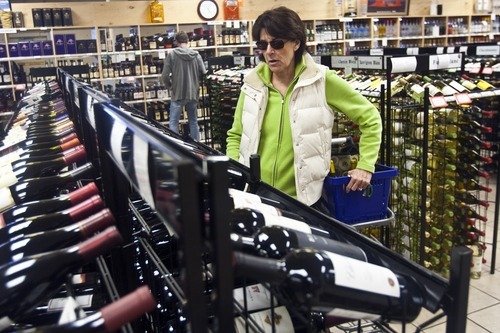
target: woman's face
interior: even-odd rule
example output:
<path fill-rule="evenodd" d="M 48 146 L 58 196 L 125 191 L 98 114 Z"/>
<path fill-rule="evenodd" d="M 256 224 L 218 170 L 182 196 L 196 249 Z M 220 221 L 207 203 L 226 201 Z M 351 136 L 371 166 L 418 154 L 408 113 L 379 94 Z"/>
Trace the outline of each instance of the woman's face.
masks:
<path fill-rule="evenodd" d="M 299 42 L 297 41 L 282 40 L 284 44 L 283 48 L 274 48 L 268 43 L 276 39 L 268 34 L 266 30 L 262 30 L 260 34 L 260 42 L 267 42 L 267 47 L 264 51 L 263 49 L 262 52 L 266 62 L 269 66 L 270 70 L 275 74 L 291 72 L 293 73 L 295 71 L 295 67 L 294 58 L 295 52 L 299 47 Z"/>

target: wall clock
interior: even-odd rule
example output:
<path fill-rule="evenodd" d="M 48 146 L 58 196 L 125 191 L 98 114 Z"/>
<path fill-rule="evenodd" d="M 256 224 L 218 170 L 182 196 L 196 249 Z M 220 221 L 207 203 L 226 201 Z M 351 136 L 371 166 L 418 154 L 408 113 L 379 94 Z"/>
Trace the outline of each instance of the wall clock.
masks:
<path fill-rule="evenodd" d="M 201 0 L 198 4 L 197 10 L 198 12 L 199 17 L 205 20 L 212 20 L 216 18 L 219 10 L 218 5 L 214 0 Z"/>

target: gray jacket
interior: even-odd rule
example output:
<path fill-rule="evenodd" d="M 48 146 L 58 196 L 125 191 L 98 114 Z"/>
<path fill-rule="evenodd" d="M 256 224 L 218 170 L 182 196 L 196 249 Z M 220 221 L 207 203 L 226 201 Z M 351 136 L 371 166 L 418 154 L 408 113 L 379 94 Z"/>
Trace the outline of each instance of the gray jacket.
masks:
<path fill-rule="evenodd" d="M 206 72 L 203 60 L 198 52 L 187 47 L 178 47 L 168 52 L 168 53 L 164 63 L 161 79 L 164 85 L 171 90 L 171 100 L 199 100 L 199 88 L 202 77 Z"/>

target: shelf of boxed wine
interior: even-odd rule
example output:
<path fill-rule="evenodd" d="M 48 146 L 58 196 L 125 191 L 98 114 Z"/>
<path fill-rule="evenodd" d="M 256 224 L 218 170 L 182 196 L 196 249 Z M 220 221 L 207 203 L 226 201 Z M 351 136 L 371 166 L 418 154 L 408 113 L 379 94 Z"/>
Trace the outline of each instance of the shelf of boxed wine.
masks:
<path fill-rule="evenodd" d="M 392 206 L 396 216 L 392 231 L 392 246 L 396 251 L 434 271 L 449 277 L 450 249 L 455 246 L 464 245 L 471 248 L 477 260 L 473 260 L 472 277 L 480 276 L 481 262 L 486 260 L 484 256 L 486 250 L 485 237 L 486 210 L 490 204 L 489 172 L 497 172 L 492 160 L 497 148 L 491 146 L 493 142 L 498 142 L 496 131 L 498 124 L 498 95 L 494 95 L 494 78 L 471 77 L 464 75 L 431 72 L 428 76 L 419 74 L 399 75 L 392 82 L 392 101 L 390 113 L 392 121 L 391 138 L 392 152 L 391 163 L 399 168 L 399 176 L 393 180 L 392 195 Z M 428 89 L 431 101 L 435 98 L 467 92 L 468 96 L 490 90 L 491 95 L 472 99 L 468 104 L 449 103 L 438 107 L 424 101 L 424 89 Z"/>

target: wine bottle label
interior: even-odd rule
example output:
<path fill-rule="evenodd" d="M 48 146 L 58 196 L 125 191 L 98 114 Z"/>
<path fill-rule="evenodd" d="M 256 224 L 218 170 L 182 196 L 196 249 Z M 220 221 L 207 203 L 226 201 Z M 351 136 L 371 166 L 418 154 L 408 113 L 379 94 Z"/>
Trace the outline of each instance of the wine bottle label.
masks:
<path fill-rule="evenodd" d="M 85 312 L 84 311 L 73 297 L 69 297 L 65 298 L 66 302 L 65 301 L 64 307 L 60 316 L 58 323 L 60 325 L 74 321 L 80 318 L 82 318 L 86 316 Z"/>
<path fill-rule="evenodd" d="M 386 268 L 329 252 L 325 251 L 332 262 L 335 269 L 335 284 L 343 287 L 366 291 L 367 292 L 380 294 L 398 298 L 400 295 L 400 291 L 399 282 L 395 274 L 390 270 Z"/>
<path fill-rule="evenodd" d="M 64 297 L 60 298 L 53 298 L 49 300 L 47 308 L 47 311 L 51 312 L 54 311 L 62 311 L 70 298 L 68 297 Z M 81 296 L 76 296 L 74 299 L 78 305 L 78 306 L 83 308 L 87 308 L 91 307 L 93 295 L 79 295 Z"/>
<path fill-rule="evenodd" d="M 6 172 L 0 175 L 0 188 L 4 188 L 12 185 L 18 182 L 18 180 L 16 177 L 15 173 L 11 171 L 12 172 Z"/>
<path fill-rule="evenodd" d="M 254 313 L 250 315 L 250 316 L 256 324 L 258 326 L 256 330 L 251 328 L 253 323 L 249 321 L 249 332 L 259 332 L 258 328 L 265 333 L 295 333 L 294 328 L 292 320 L 286 307 L 282 306 L 274 309 L 274 313 L 270 309 L 263 311 Z M 237 317 L 235 320 L 235 333 L 243 333 L 247 332 L 246 330 L 245 319 L 241 317 Z"/>
<path fill-rule="evenodd" d="M 15 323 L 8 317 L 6 316 L 0 318 L 0 331 L 2 331 L 10 327 L 10 326 Z M 243 330 L 242 332 L 244 332 Z"/>
<path fill-rule="evenodd" d="M 15 205 L 15 203 L 14 199 L 13 199 L 9 188 L 8 187 L 6 188 L 0 188 L 0 212 L 1 212 Z"/>
<path fill-rule="evenodd" d="M 268 214 L 264 214 L 265 216 L 265 224 L 268 226 L 273 225 L 280 226 L 286 228 L 288 228 L 309 234 L 313 233 L 311 229 L 306 223 L 282 216 L 275 216 Z"/>
<path fill-rule="evenodd" d="M 251 285 L 244 288 L 237 288 L 233 290 L 233 295 L 234 299 L 248 311 L 252 311 L 270 308 L 273 304 L 277 304 L 276 298 L 273 298 L 273 302 L 270 291 L 264 285 L 260 284 L 254 284 L 256 285 Z M 246 293 L 246 304 L 245 302 L 244 293 Z"/>
<path fill-rule="evenodd" d="M 328 315 L 331 316 L 342 318 L 347 318 L 355 320 L 360 320 L 362 319 L 374 321 L 380 319 L 380 316 L 374 314 L 357 311 L 348 310 L 344 309 L 334 309 L 330 311 L 329 310 Z"/>

